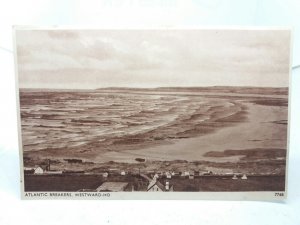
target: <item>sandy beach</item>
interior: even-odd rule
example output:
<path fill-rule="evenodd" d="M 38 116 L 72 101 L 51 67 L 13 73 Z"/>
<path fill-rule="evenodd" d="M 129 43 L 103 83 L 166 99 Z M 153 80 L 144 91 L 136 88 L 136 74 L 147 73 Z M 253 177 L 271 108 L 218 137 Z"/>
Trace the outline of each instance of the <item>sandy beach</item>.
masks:
<path fill-rule="evenodd" d="M 233 162 L 239 160 L 240 156 L 216 158 L 217 157 L 205 157 L 204 154 L 211 151 L 238 150 L 260 148 L 268 149 L 277 148 L 281 148 L 285 149 L 287 145 L 286 141 L 287 125 L 274 123 L 276 121 L 285 120 L 287 117 L 287 112 L 285 108 L 281 106 L 264 106 L 251 103 L 246 103 L 249 112 L 247 121 L 241 122 L 233 126 L 221 128 L 212 133 L 204 135 L 199 137 L 177 140 L 172 143 L 143 149 L 133 150 L 128 150 L 120 152 L 107 152 L 95 159 L 104 162 L 104 161 L 115 160 L 121 162 L 134 162 L 136 157 L 142 157 L 151 160 L 174 160 L 179 159 L 191 161 L 203 160 L 223 162 L 228 161 Z"/>

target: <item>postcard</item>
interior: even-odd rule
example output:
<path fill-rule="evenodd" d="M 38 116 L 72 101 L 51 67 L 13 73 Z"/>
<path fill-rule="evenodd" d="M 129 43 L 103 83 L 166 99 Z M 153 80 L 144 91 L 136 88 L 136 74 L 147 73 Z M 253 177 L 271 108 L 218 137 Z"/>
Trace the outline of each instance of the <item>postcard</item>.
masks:
<path fill-rule="evenodd" d="M 23 199 L 179 199 L 275 200 L 286 198 L 287 189 L 289 86 L 291 33 L 289 29 L 222 29 L 218 28 L 180 29 L 70 29 L 52 28 L 48 29 L 16 27 L 14 31 L 20 156 L 21 160 L 21 189 Z"/>

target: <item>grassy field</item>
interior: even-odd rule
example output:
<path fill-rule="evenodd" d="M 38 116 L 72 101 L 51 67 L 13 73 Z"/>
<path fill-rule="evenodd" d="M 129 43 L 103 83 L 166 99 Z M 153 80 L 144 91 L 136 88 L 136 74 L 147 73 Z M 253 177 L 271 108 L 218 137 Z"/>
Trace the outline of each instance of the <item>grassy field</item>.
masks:
<path fill-rule="evenodd" d="M 25 175 L 25 191 L 61 191 L 76 191 L 82 189 L 95 189 L 100 186 L 103 182 L 102 176 L 92 175 L 37 175 L 39 176 L 33 175 Z"/>
<path fill-rule="evenodd" d="M 67 191 L 74 192 L 82 189 L 86 189 L 90 190 L 95 189 L 101 185 L 104 181 L 128 182 L 128 185 L 125 191 L 131 191 L 133 186 L 135 191 L 146 191 L 148 183 L 146 180 L 138 176 L 139 175 L 133 176 L 129 175 L 123 176 L 118 175 L 104 178 L 100 175 L 81 175 L 70 174 L 66 175 L 25 175 L 25 191 L 36 191 L 34 192 L 43 191 L 49 191 L 58 192 Z M 285 176 L 249 176 L 247 180 L 233 180 L 228 176 L 201 176 L 191 180 L 184 177 L 173 177 L 169 179 L 170 185 L 173 185 L 175 191 L 181 192 L 184 191 L 229 191 L 284 191 L 285 187 Z M 165 185 L 166 179 L 162 178 L 159 181 Z"/>
<path fill-rule="evenodd" d="M 124 176 L 116 175 L 112 177 L 104 178 L 100 175 L 93 175 L 71 174 L 66 175 L 25 175 L 25 191 L 42 191 L 57 192 L 61 192 L 66 191 L 75 192 L 83 189 L 94 190 L 98 187 L 103 183 L 107 181 L 112 182 L 127 182 L 128 185 L 125 191 L 131 191 L 133 185 L 135 190 L 145 191 L 147 187 L 147 182 L 143 179 L 136 176 Z"/>
<path fill-rule="evenodd" d="M 211 191 L 211 192 L 230 191 L 238 192 L 241 191 L 284 191 L 285 187 L 285 176 L 248 176 L 248 180 L 243 180 L 239 179 L 234 181 L 231 176 L 202 176 L 191 180 L 183 177 L 173 178 L 169 180 L 170 184 L 174 186 L 174 191 L 202 191 L 206 192 Z M 161 179 L 161 183 L 165 183 L 166 179 Z"/>

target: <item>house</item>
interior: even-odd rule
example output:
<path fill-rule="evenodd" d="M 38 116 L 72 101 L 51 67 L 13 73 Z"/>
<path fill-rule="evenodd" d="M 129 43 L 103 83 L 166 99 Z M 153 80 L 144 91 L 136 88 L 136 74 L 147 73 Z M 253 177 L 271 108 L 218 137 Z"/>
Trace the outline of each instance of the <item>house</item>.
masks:
<path fill-rule="evenodd" d="M 147 188 L 147 191 L 150 192 L 161 192 L 165 191 L 165 188 L 163 184 L 161 184 L 158 180 L 154 179 L 149 183 L 149 184 Z"/>
<path fill-rule="evenodd" d="M 194 179 L 195 173 L 194 172 L 190 172 L 189 175 L 189 179 Z"/>
<path fill-rule="evenodd" d="M 204 175 L 212 175 L 214 173 L 212 171 L 208 170 L 209 171 L 205 171 L 201 174 Z"/>
<path fill-rule="evenodd" d="M 147 188 L 147 191 L 151 192 L 156 191 L 154 192 L 159 191 L 164 191 L 164 187 L 165 188 L 159 181 L 153 179 L 149 184 Z"/>
<path fill-rule="evenodd" d="M 235 175 L 231 178 L 234 180 L 237 180 L 238 178 L 236 174 L 233 174 Z"/>
<path fill-rule="evenodd" d="M 126 174 L 126 172 L 125 171 L 121 171 L 120 175 L 121 174 L 123 176 L 127 175 Z"/>
<path fill-rule="evenodd" d="M 105 172 L 101 175 L 105 178 L 109 177 L 108 176 L 108 174 L 109 173 Z"/>
<path fill-rule="evenodd" d="M 248 179 L 246 175 L 247 174 L 242 174 L 244 175 L 240 178 L 243 180 L 244 180 Z"/>
<path fill-rule="evenodd" d="M 168 180 L 166 183 L 166 186 L 165 186 L 155 178 L 153 178 L 153 180 L 149 182 L 149 184 L 147 188 L 147 191 L 150 192 L 160 192 L 173 191 L 173 186 L 170 187 Z"/>
<path fill-rule="evenodd" d="M 169 181 L 166 181 L 165 190 L 168 192 L 173 192 L 173 186 L 170 186 Z"/>
<path fill-rule="evenodd" d="M 183 171 L 183 176 L 187 177 L 188 175 L 189 177 L 190 173 L 189 171 L 185 171 L 184 173 Z"/>
<path fill-rule="evenodd" d="M 173 171 L 172 176 L 180 176 L 182 174 L 179 172 L 174 172 Z"/>
<path fill-rule="evenodd" d="M 124 191 L 128 184 L 129 183 L 123 182 L 105 182 L 95 190 L 98 192 L 117 192 Z"/>
<path fill-rule="evenodd" d="M 171 179 L 172 175 L 170 172 L 166 172 L 165 174 L 166 178 Z"/>
<path fill-rule="evenodd" d="M 50 171 L 50 160 L 48 160 L 46 164 L 44 163 L 43 163 L 40 165 L 36 165 L 34 169 L 34 172 L 32 173 L 37 174 L 43 174 L 47 171 Z"/>
<path fill-rule="evenodd" d="M 39 166 L 34 169 L 34 174 L 43 174 L 44 173 L 44 169 L 41 167 Z"/>

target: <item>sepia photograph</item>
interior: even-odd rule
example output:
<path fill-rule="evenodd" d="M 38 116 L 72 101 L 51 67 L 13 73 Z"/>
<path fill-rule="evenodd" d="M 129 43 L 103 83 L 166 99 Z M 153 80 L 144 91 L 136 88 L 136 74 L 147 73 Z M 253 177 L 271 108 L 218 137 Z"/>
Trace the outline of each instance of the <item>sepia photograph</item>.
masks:
<path fill-rule="evenodd" d="M 54 198 L 110 196 L 118 198 L 118 193 L 122 193 L 123 198 L 134 199 L 134 192 L 145 198 L 157 198 L 157 192 L 170 192 L 167 198 L 188 198 L 188 194 L 193 192 L 193 198 L 222 198 L 218 193 L 228 197 L 228 192 L 242 197 L 257 193 L 262 197 L 264 193 L 269 193 L 274 199 L 286 197 L 287 190 L 289 86 L 291 30 L 279 29 L 130 29 L 125 30 L 69 29 L 29 29 L 15 28 L 15 55 L 19 119 L 19 142 L 21 161 L 21 189 L 23 198 L 38 197 Z"/>

